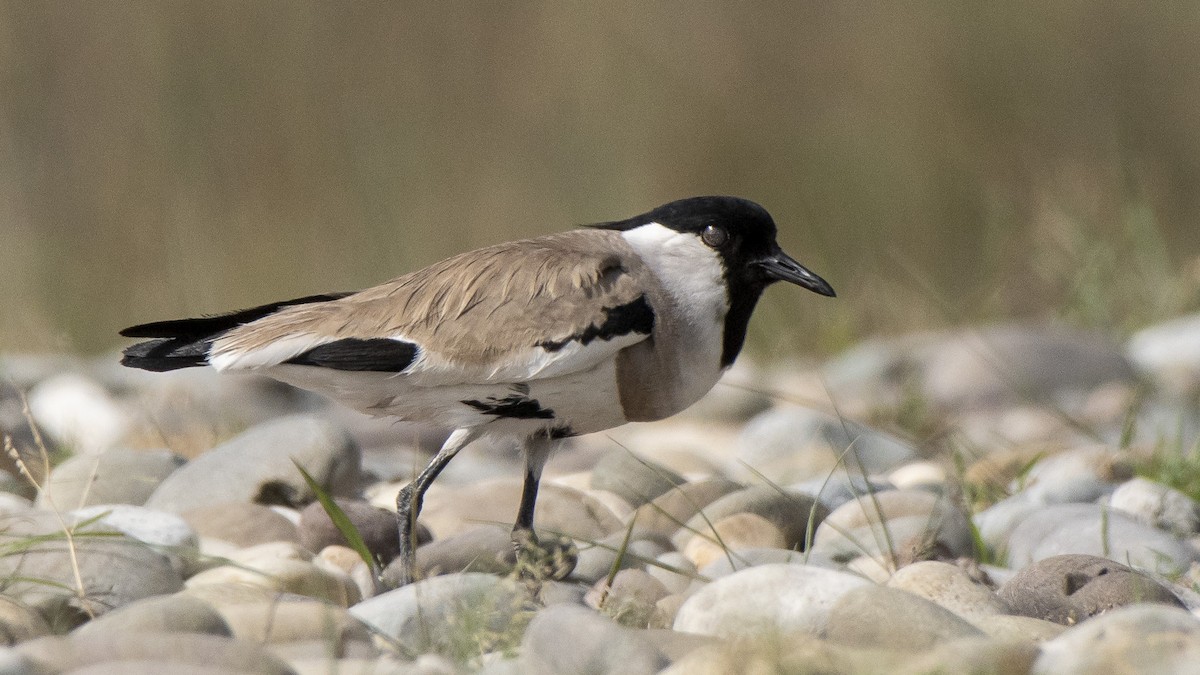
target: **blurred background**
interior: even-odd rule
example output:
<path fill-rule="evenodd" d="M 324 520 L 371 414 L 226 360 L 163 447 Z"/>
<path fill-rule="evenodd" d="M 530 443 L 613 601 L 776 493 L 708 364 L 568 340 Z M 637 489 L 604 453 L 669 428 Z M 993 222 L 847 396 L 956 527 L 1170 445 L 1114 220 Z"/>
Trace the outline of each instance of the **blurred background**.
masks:
<path fill-rule="evenodd" d="M 750 347 L 761 355 L 830 354 L 863 337 L 957 324 L 1052 318 L 1120 334 L 1200 306 L 1200 5 L 1191 0 L 1045 0 L 846 3 L 696 0 L 685 5 L 636 2 L 417 3 L 235 2 L 14 2 L 0 3 L 0 351 L 62 350 L 95 354 L 124 344 L 115 331 L 132 323 L 224 311 L 289 297 L 370 285 L 468 248 L 636 214 L 671 199 L 708 192 L 756 199 L 776 215 L 785 249 L 833 283 L 841 296 L 833 302 L 789 287 L 770 290 L 754 324 Z"/>

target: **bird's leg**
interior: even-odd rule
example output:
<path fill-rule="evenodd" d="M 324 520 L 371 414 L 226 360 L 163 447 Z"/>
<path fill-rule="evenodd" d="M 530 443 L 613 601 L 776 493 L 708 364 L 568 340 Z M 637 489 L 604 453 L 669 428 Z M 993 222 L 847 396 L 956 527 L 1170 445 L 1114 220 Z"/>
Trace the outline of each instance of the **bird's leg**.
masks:
<path fill-rule="evenodd" d="M 511 537 L 514 549 L 518 574 L 523 577 L 539 580 L 548 578 L 555 579 L 565 578 L 574 568 L 579 553 L 570 538 L 556 536 L 546 545 L 541 545 L 533 529 L 534 514 L 542 470 L 555 440 L 549 434 L 536 434 L 527 441 L 525 455 L 525 475 L 521 500 Z"/>
<path fill-rule="evenodd" d="M 402 586 L 414 582 L 416 542 L 415 538 L 416 522 L 421 510 L 424 493 L 458 451 L 477 438 L 479 434 L 475 429 L 464 428 L 454 431 L 448 438 L 430 462 L 414 480 L 401 489 L 397 497 L 397 519 L 399 534 L 399 549 L 400 571 L 397 577 L 398 585 Z"/>

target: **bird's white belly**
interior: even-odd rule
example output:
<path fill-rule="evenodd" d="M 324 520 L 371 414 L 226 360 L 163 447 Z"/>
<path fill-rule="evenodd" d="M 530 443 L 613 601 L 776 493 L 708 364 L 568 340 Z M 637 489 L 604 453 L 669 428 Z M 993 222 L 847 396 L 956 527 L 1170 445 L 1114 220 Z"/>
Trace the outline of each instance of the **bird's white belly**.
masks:
<path fill-rule="evenodd" d="M 614 360 L 608 359 L 589 370 L 525 383 L 417 386 L 402 375 L 371 372 L 336 371 L 299 365 L 279 365 L 259 372 L 300 388 L 322 394 L 350 407 L 374 416 L 390 416 L 409 421 L 430 423 L 451 428 L 487 427 L 496 432 L 510 435 L 531 434 L 540 429 L 554 429 L 582 434 L 613 428 L 626 422 L 618 399 Z M 526 408 L 536 412 L 536 416 L 518 417 L 485 412 L 478 407 L 489 402 L 502 401 L 511 397 L 527 400 Z"/>

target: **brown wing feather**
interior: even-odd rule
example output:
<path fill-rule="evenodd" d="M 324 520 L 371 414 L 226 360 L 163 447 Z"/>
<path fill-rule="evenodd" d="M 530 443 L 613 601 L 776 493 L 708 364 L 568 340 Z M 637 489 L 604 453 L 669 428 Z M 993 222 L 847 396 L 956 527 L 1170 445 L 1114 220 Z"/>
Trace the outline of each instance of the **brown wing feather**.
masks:
<path fill-rule="evenodd" d="M 463 365 L 487 365 L 514 351 L 532 348 L 543 340 L 567 338 L 605 320 L 605 309 L 633 303 L 646 292 L 634 279 L 649 275 L 640 260 L 615 231 L 577 230 L 527 240 L 505 243 L 459 255 L 338 300 L 288 308 L 234 330 L 222 339 L 221 350 L 250 351 L 297 333 L 336 338 L 366 338 L 402 336 L 424 347 L 436 342 L 439 354 Z"/>

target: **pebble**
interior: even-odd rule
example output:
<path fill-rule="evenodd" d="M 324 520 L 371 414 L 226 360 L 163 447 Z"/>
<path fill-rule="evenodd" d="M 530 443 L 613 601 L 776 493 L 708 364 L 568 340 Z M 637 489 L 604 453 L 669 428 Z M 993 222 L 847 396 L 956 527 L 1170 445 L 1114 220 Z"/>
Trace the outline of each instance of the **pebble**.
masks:
<path fill-rule="evenodd" d="M 999 589 L 997 594 L 1011 609 L 1012 613 L 1067 625 L 1071 625 L 1121 606 L 1142 602 L 1153 602 L 1182 607 L 1182 603 L 1165 587 L 1144 573 L 1106 558 L 1089 555 L 1072 554 L 1050 557 L 1025 566 Z"/>
<path fill-rule="evenodd" d="M 736 513 L 713 522 L 710 531 L 703 535 L 699 534 L 693 535 L 683 549 L 684 555 L 698 568 L 702 568 L 719 559 L 727 557 L 729 553 L 746 548 L 770 548 L 786 550 L 787 542 L 782 531 L 775 524 L 763 517 L 752 513 Z"/>
<path fill-rule="evenodd" d="M 1096 504 L 1062 504 L 1044 507 L 1030 514 L 1015 527 L 1007 541 L 1007 556 L 1010 566 L 1021 568 L 1032 562 L 1059 555 L 1073 553 L 1105 557 L 1117 561 L 1123 561 L 1135 567 L 1167 575 L 1177 574 L 1189 568 L 1200 556 L 1197 550 L 1175 536 L 1139 522 L 1121 512 Z"/>
<path fill-rule="evenodd" d="M 128 411 L 100 384 L 82 374 L 67 372 L 52 376 L 38 383 L 28 393 L 28 405 L 30 413 L 42 432 L 60 446 L 69 448 L 77 454 L 97 454 L 117 446 L 132 426 L 132 420 Z"/>
<path fill-rule="evenodd" d="M 510 529 L 499 525 L 482 524 L 471 527 L 451 536 L 433 541 L 418 548 L 416 554 L 416 565 L 421 577 L 464 572 L 478 572 L 504 575 L 511 571 L 515 565 Z M 398 565 L 390 565 L 385 572 L 385 581 L 398 573 Z"/>
<path fill-rule="evenodd" d="M 597 490 L 605 490 L 613 493 L 620 497 L 627 503 L 636 507 L 651 501 L 675 487 L 686 482 L 682 476 L 659 464 L 638 456 L 623 448 L 618 448 L 603 455 L 590 472 L 590 487 Z"/>
<path fill-rule="evenodd" d="M 140 541 L 118 536 L 80 536 L 75 538 L 73 548 L 64 539 L 54 538 L 39 542 L 25 551 L 0 557 L 0 576 L 11 579 L 5 588 L 5 595 L 21 602 L 45 616 L 55 617 L 51 624 L 70 627 L 87 619 L 89 614 L 98 616 L 142 598 L 171 593 L 182 589 L 182 580 L 178 571 L 167 556 L 155 551 Z M 10 527 L 8 533 L 15 536 L 46 534 L 55 537 L 55 526 L 46 527 L 42 525 L 23 532 Z M 82 595 L 77 591 L 76 568 L 82 584 Z"/>
<path fill-rule="evenodd" d="M 134 631 L 63 637 L 44 637 L 23 643 L 16 648 L 23 656 L 56 672 L 83 672 L 83 668 L 94 668 L 93 673 L 132 673 L 136 675 L 156 673 L 180 673 L 184 675 L 206 673 L 254 673 L 258 675 L 287 675 L 291 672 L 287 664 L 259 645 L 223 636 L 199 633 L 173 633 L 150 631 Z"/>
<path fill-rule="evenodd" d="M 726 471 L 731 477 L 747 481 L 764 480 L 783 485 L 849 471 L 855 475 L 883 473 L 915 458 L 915 450 L 897 439 L 859 424 L 798 406 L 782 406 L 759 414 L 745 426 L 738 441 L 737 454 Z"/>
<path fill-rule="evenodd" d="M 972 556 L 974 547 L 969 521 L 965 513 L 948 498 L 920 490 L 892 490 L 865 496 L 842 505 L 827 517 L 816 530 L 812 551 L 845 561 L 864 554 L 882 561 L 899 561 L 901 567 L 905 562 L 921 559 Z"/>
<path fill-rule="evenodd" d="M 1145 524 L 1183 536 L 1197 533 L 1200 529 L 1200 504 L 1180 491 L 1142 477 L 1137 477 L 1119 485 L 1111 495 L 1109 504 L 1112 508 L 1128 514 Z"/>
<path fill-rule="evenodd" d="M 810 530 L 810 519 L 814 530 L 827 514 L 827 510 L 809 494 L 778 488 L 771 485 L 756 485 L 725 495 L 710 504 L 687 521 L 686 525 L 672 536 L 672 543 L 680 550 L 695 536 L 715 538 L 712 528 L 714 523 L 728 516 L 744 513 L 756 515 L 776 526 L 783 534 L 785 548 L 804 549 Z"/>
<path fill-rule="evenodd" d="M 179 593 L 144 598 L 119 608 L 84 624 L 73 631 L 72 636 L 110 635 L 115 636 L 130 632 L 198 633 L 222 636 L 232 636 L 231 629 L 221 615 L 208 602 Z"/>
<path fill-rule="evenodd" d="M 1117 609 L 1093 618 L 1041 645 L 1041 652 L 1031 671 L 1031 675 L 1090 675 L 1096 673 L 1121 673 L 1155 675 L 1193 675 L 1200 660 L 1200 620 L 1182 609 L 1162 605 L 1138 604 Z"/>
<path fill-rule="evenodd" d="M 1191 314 L 1154 325 L 1135 333 L 1127 343 L 1127 353 L 1131 361 L 1144 373 L 1151 375 L 1157 382 L 1174 391 L 1183 394 L 1194 393 L 1200 386 L 1200 314 Z"/>
<path fill-rule="evenodd" d="M 49 634 L 52 630 L 40 613 L 13 599 L 0 595 L 0 643 L 11 646 L 34 638 Z M 6 672 L 1 667 L 0 672 Z"/>
<path fill-rule="evenodd" d="M 1050 504 L 1092 502 L 1113 492 L 1120 483 L 1132 478 L 1133 470 L 1127 458 L 1121 453 L 1106 446 L 1095 446 L 1068 450 L 1053 454 L 1035 463 L 1024 476 L 1021 491 L 1023 498 L 1033 503 Z"/>
<path fill-rule="evenodd" d="M 182 516 L 201 537 L 220 539 L 238 547 L 248 547 L 277 541 L 299 543 L 297 528 L 290 520 L 270 507 L 246 502 L 227 502 L 184 511 Z"/>
<path fill-rule="evenodd" d="M 522 640 L 519 661 L 519 672 L 530 675 L 558 675 L 564 673 L 586 673 L 598 675 L 650 675 L 658 672 L 667 665 L 667 660 L 654 646 L 643 632 L 622 627 L 588 609 L 567 605 L 555 605 L 541 610 L 533 617 Z"/>
<path fill-rule="evenodd" d="M 949 610 L 915 594 L 893 588 L 869 584 L 848 591 L 840 596 L 829 609 L 827 623 L 823 635 L 830 641 L 851 646 L 917 651 L 927 650 L 940 643 L 961 638 L 984 637 L 984 633 L 969 622 Z"/>
<path fill-rule="evenodd" d="M 657 612 L 656 603 L 669 594 L 665 586 L 647 572 L 636 569 L 626 569 L 618 572 L 614 577 L 610 587 L 605 580 L 598 581 L 584 597 L 585 603 L 590 607 L 601 612 L 621 625 L 636 628 L 665 627 L 666 623 L 661 614 Z"/>
<path fill-rule="evenodd" d="M 72 511 L 65 515 L 66 522 L 76 526 L 80 532 L 116 531 L 142 542 L 168 556 L 176 568 L 185 575 L 199 553 L 199 544 L 197 535 L 184 519 L 174 514 L 126 504 L 100 504 Z"/>
<path fill-rule="evenodd" d="M 349 575 L 322 568 L 310 562 L 312 556 L 294 544 L 277 542 L 243 549 L 229 556 L 231 564 L 208 569 L 189 578 L 185 585 L 190 589 L 212 584 L 222 585 L 235 584 L 254 586 L 316 598 L 344 607 L 352 605 L 360 599 L 359 587 Z"/>
<path fill-rule="evenodd" d="M 668 537 L 672 535 L 699 511 L 718 499 L 742 488 L 741 484 L 722 478 L 710 478 L 683 484 L 675 487 L 636 509 L 633 519 L 635 530 L 639 532 L 659 534 Z"/>
<path fill-rule="evenodd" d="M 981 617 L 1010 613 L 1009 607 L 992 589 L 978 582 L 959 566 L 939 561 L 919 561 L 900 568 L 887 582 L 888 587 L 905 591 L 924 598 L 956 614 L 967 621 L 974 622 Z"/>
<path fill-rule="evenodd" d="M 146 507 L 178 513 L 225 502 L 235 502 L 300 506 L 313 502 L 315 497 L 293 462 L 297 462 L 332 496 L 354 496 L 360 488 L 360 452 L 356 443 L 340 428 L 318 417 L 310 416 L 290 416 L 259 424 L 185 464 L 165 479 L 145 503 Z"/>
<path fill-rule="evenodd" d="M 449 654 L 469 646 L 482 652 L 491 650 L 492 646 L 520 642 L 521 618 L 528 616 L 530 599 L 525 588 L 511 581 L 481 573 L 463 573 L 429 578 L 386 592 L 354 605 L 349 613 L 412 654 L 437 653 Z"/>
<path fill-rule="evenodd" d="M 314 599 L 298 598 L 280 602 L 275 600 L 234 604 L 222 607 L 219 611 L 234 637 L 260 644 L 298 642 L 308 640 L 322 641 L 329 645 L 344 645 L 350 642 L 371 643 L 371 634 L 368 627 L 343 608 Z"/>
<path fill-rule="evenodd" d="M 363 500 L 336 499 L 335 503 L 343 512 L 375 558 L 385 564 L 393 559 L 399 550 L 399 539 L 396 514 L 376 507 Z M 297 529 L 301 546 L 312 552 L 317 552 L 331 545 L 348 546 L 346 539 L 337 528 L 320 502 L 314 502 L 301 510 Z"/>
<path fill-rule="evenodd" d="M 819 636 L 826 627 L 830 609 L 840 597 L 851 590 L 871 583 L 857 576 L 823 568 L 789 564 L 768 564 L 742 570 L 714 581 L 695 592 L 679 609 L 673 626 L 675 630 L 728 638 L 749 637 L 765 633 L 782 635 L 794 632 L 804 632 Z"/>
<path fill-rule="evenodd" d="M 139 451 L 120 448 L 112 448 L 99 454 L 77 454 L 68 458 L 52 470 L 35 502 L 39 508 L 56 508 L 60 510 L 70 510 L 98 504 L 121 504 L 142 505 L 164 479 L 184 463 L 182 458 L 166 450 L 151 450 Z"/>

